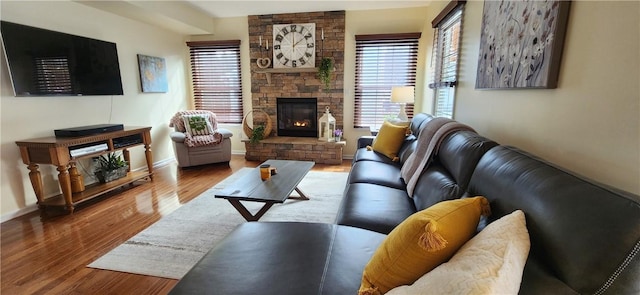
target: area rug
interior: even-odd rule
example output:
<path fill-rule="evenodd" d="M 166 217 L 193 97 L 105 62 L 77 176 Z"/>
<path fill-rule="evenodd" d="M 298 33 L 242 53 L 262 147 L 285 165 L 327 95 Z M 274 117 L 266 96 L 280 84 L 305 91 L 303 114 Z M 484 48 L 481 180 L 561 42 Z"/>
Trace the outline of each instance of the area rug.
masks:
<path fill-rule="evenodd" d="M 87 267 L 175 279 L 180 279 L 212 248 L 238 225 L 246 221 L 227 200 L 214 198 L 215 193 L 236 179 L 250 171 L 250 168 L 243 168 L 197 197 L 90 264 Z M 346 183 L 348 173 L 340 172 L 326 172 L 310 171 L 298 186 L 311 200 L 306 201 L 289 199 L 284 204 L 275 204 L 259 221 L 292 221 L 334 223 Z M 263 203 L 244 202 L 245 206 L 254 214 Z"/>

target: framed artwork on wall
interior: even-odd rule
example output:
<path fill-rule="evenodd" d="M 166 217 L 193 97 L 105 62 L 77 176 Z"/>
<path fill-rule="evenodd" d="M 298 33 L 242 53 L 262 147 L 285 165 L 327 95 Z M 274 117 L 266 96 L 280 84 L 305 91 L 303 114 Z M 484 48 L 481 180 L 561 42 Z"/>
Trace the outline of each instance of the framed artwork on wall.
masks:
<path fill-rule="evenodd" d="M 142 92 L 166 93 L 168 91 L 168 87 L 166 65 L 165 59 L 160 57 L 156 57 L 138 54 L 138 58 L 140 77 Z"/>
<path fill-rule="evenodd" d="M 475 89 L 511 89 L 536 88 L 549 89 L 557 87 L 558 78 L 569 11 L 570 1 L 484 1 L 480 48 Z"/>

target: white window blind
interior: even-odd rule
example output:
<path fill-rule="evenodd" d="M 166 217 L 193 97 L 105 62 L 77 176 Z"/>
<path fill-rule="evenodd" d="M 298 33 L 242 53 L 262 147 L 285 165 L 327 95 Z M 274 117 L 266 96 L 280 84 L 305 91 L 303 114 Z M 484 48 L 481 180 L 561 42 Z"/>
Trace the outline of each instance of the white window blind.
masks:
<path fill-rule="evenodd" d="M 219 122 L 224 123 L 241 123 L 243 114 L 240 56 L 240 40 L 231 40 L 229 41 L 220 41 L 186 42 L 190 49 L 191 69 L 195 108 L 199 110 L 208 110 L 215 113 Z"/>
<path fill-rule="evenodd" d="M 435 65 L 435 69 L 433 75 L 433 83 L 429 83 L 429 87 L 434 90 L 434 115 L 437 116 L 451 118 L 453 117 L 455 98 L 455 87 L 457 83 L 458 60 L 459 56 L 463 6 L 461 2 L 454 1 L 455 7 L 449 11 L 445 17 L 438 21 L 436 26 L 434 47 Z"/>
<path fill-rule="evenodd" d="M 392 86 L 415 86 L 418 50 L 418 44 L 421 33 L 408 33 L 404 34 L 368 35 L 356 35 L 356 72 L 354 120 L 354 127 L 371 127 L 378 130 L 386 116 L 398 114 L 400 109 L 399 105 L 390 101 Z M 406 104 L 406 113 L 410 119 L 413 115 L 413 104 Z"/>

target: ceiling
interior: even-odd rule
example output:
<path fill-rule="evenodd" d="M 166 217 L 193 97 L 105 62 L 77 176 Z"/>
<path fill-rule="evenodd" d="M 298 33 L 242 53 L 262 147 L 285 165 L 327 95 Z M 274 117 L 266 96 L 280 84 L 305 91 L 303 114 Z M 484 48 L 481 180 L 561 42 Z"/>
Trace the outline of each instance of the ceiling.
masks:
<path fill-rule="evenodd" d="M 401 8 L 427 6 L 431 1 L 420 0 L 402 1 L 377 1 L 363 0 L 341 1 L 332 0 L 326 1 L 317 1 L 301 0 L 295 1 L 291 0 L 285 1 L 233 1 L 229 0 L 223 1 L 213 1 L 191 0 L 186 2 L 204 11 L 215 18 L 222 18 L 252 15 L 274 14 L 323 11 L 348 10 L 369 10 L 378 9 Z"/>
<path fill-rule="evenodd" d="M 177 0 L 173 1 L 159 0 L 71 0 L 76 2 L 118 15 L 187 35 L 215 34 L 215 29 L 213 25 L 213 20 L 219 18 L 241 17 L 251 15 L 277 14 L 286 13 L 299 13 L 320 11 L 353 10 L 368 10 L 398 8 L 405 8 L 427 6 L 433 0 L 385 1 L 356 0 L 346 1 L 327 0 L 322 1 L 297 0 L 273 1 L 262 0 L 256 1 L 239 1 L 229 0 L 215 1 L 193 0 Z"/>

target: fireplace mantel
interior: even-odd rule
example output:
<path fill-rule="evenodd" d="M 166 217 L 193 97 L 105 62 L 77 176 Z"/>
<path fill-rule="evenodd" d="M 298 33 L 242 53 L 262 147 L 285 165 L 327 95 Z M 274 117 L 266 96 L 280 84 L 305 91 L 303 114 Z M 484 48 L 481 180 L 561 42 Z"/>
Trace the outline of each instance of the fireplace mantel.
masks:
<path fill-rule="evenodd" d="M 268 68 L 264 69 L 258 69 L 253 72 L 257 73 L 261 73 L 265 74 L 267 81 L 267 85 L 271 85 L 271 74 L 275 74 L 273 73 L 280 74 L 294 73 L 313 72 L 317 72 L 319 68 L 280 68 L 276 69 L 272 68 Z"/>

